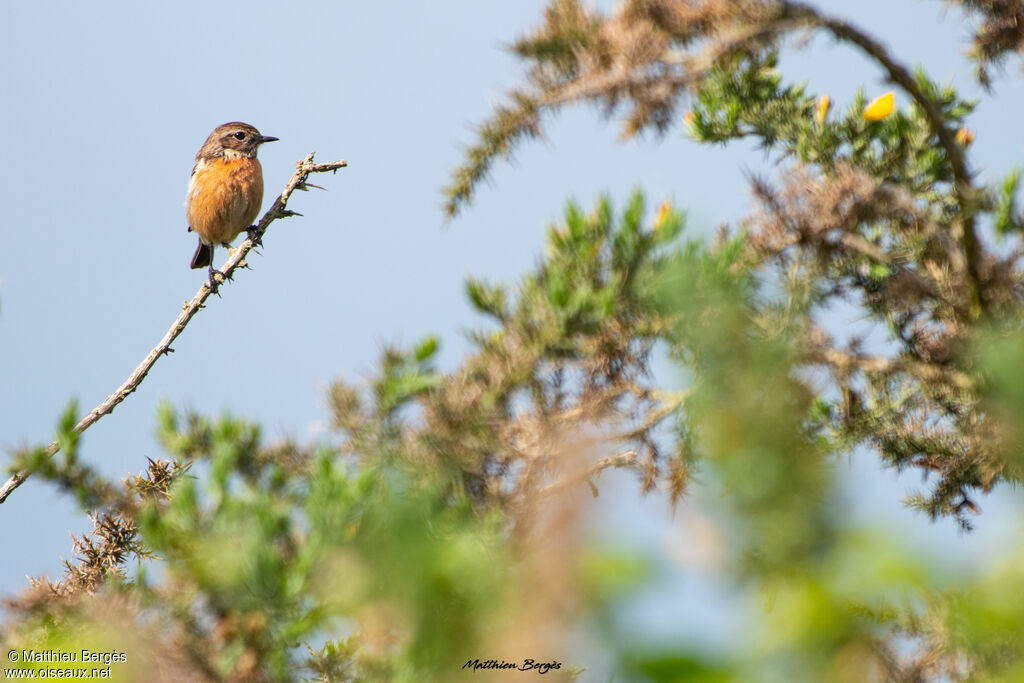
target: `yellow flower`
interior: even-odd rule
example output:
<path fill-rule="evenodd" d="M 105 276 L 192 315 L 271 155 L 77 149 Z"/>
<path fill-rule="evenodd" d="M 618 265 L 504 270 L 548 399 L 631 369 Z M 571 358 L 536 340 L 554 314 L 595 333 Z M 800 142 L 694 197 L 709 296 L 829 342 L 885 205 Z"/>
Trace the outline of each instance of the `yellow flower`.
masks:
<path fill-rule="evenodd" d="M 956 134 L 956 141 L 965 147 L 969 146 L 974 140 L 977 132 L 966 127 L 961 127 Z"/>
<path fill-rule="evenodd" d="M 831 105 L 829 94 L 823 94 L 817 102 L 815 109 L 815 121 L 819 127 L 823 126 L 824 124 Z"/>
<path fill-rule="evenodd" d="M 672 212 L 672 206 L 671 202 L 666 200 L 660 205 L 653 227 L 656 232 L 658 230 L 663 226 L 670 216 Z"/>
<path fill-rule="evenodd" d="M 894 111 L 894 91 L 890 91 L 875 99 L 866 106 L 863 112 L 864 118 L 869 121 L 879 121 L 889 116 Z"/>

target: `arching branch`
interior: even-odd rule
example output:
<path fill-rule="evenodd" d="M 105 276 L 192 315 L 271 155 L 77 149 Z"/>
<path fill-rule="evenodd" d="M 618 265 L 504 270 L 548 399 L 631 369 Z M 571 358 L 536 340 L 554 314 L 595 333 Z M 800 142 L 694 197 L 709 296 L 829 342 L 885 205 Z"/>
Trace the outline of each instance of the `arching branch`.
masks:
<path fill-rule="evenodd" d="M 185 305 L 162 339 L 119 387 L 101 403 L 81 419 L 74 428 L 75 432 L 82 433 L 105 415 L 109 413 L 139 386 L 160 357 L 173 351 L 171 345 L 192 319 L 203 307 L 204 303 L 213 292 L 207 282 Z M 319 164 L 313 162 L 314 153 L 310 153 L 306 158 L 296 164 L 296 171 L 286 184 L 281 194 L 274 202 L 256 226 L 220 269 L 224 278 L 230 280 L 235 270 L 244 263 L 246 255 L 259 244 L 270 223 L 277 219 L 300 214 L 286 209 L 287 202 L 294 191 L 307 189 L 306 179 L 313 173 L 333 172 L 348 165 L 345 160 Z M 14 473 L 0 489 L 0 504 L 29 477 L 30 472 L 23 471 Z M 47 455 L 51 457 L 59 451 L 59 443 L 55 440 L 47 449 Z"/>

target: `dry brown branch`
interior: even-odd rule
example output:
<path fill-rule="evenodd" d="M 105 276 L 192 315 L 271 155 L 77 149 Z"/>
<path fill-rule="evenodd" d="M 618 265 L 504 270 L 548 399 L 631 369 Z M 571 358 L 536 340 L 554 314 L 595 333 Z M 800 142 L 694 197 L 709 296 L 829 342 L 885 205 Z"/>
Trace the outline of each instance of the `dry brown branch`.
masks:
<path fill-rule="evenodd" d="M 860 371 L 868 373 L 884 374 L 905 373 L 929 382 L 939 382 L 966 391 L 976 389 L 975 382 L 968 374 L 955 369 L 922 362 L 907 358 L 895 359 L 879 356 L 871 356 L 849 352 L 834 348 L 820 350 L 814 361 L 823 363 L 841 372 Z"/>
<path fill-rule="evenodd" d="M 160 356 L 173 352 L 171 345 L 182 332 L 190 321 L 203 307 L 205 301 L 214 292 L 207 281 L 190 301 L 186 302 L 181 312 L 158 344 L 135 369 L 120 387 L 79 421 L 74 428 L 75 432 L 82 433 L 103 416 L 109 413 L 138 387 Z M 223 275 L 217 281 L 230 280 L 236 268 L 243 267 L 246 255 L 259 244 L 271 221 L 299 214 L 285 208 L 292 193 L 298 189 L 307 190 L 306 178 L 313 173 L 333 172 L 348 165 L 344 160 L 320 164 L 312 162 L 315 154 L 311 152 L 306 158 L 296 164 L 296 170 L 281 193 L 237 250 L 233 251 L 220 270 Z M 12 475 L 0 489 L 0 504 L 29 477 L 29 472 L 21 471 Z M 55 440 L 47 449 L 47 455 L 51 457 L 59 451 L 59 443 Z"/>
<path fill-rule="evenodd" d="M 708 75 L 714 66 L 732 55 L 753 49 L 757 46 L 780 34 L 800 27 L 803 22 L 791 21 L 782 21 L 767 25 L 757 25 L 738 28 L 723 36 L 703 52 L 694 56 L 670 53 L 658 60 L 669 67 L 676 67 L 671 72 L 654 75 L 643 69 L 634 70 L 620 69 L 599 76 L 582 79 L 545 97 L 543 101 L 544 106 L 553 108 L 583 100 L 605 97 L 610 93 L 630 92 L 655 82 L 674 90 L 699 85 Z"/>
<path fill-rule="evenodd" d="M 908 288 L 949 306 L 960 318 L 969 320 L 972 316 L 970 302 L 956 297 L 954 292 L 945 292 L 935 278 L 927 277 L 902 259 L 857 232 L 867 217 L 895 222 L 909 221 L 920 231 L 933 236 L 947 249 L 951 263 L 963 272 L 965 264 L 959 244 L 942 234 L 941 228 L 917 208 L 909 194 L 897 185 L 877 182 L 867 174 L 848 164 L 838 164 L 827 182 L 806 166 L 794 166 L 783 174 L 783 183 L 777 187 L 757 178 L 752 178 L 752 190 L 761 209 L 750 218 L 757 229 L 752 235 L 751 244 L 767 255 L 779 257 L 791 247 L 805 247 L 816 251 L 822 259 L 846 258 L 853 253 L 887 266 L 900 274 L 900 288 Z"/>
<path fill-rule="evenodd" d="M 597 490 L 591 481 L 592 477 L 609 468 L 625 468 L 640 467 L 638 450 L 630 449 L 598 460 L 592 463 L 583 470 L 566 477 L 543 488 L 539 491 L 539 495 L 543 497 L 549 496 L 581 483 L 587 483 L 596 498 Z"/>

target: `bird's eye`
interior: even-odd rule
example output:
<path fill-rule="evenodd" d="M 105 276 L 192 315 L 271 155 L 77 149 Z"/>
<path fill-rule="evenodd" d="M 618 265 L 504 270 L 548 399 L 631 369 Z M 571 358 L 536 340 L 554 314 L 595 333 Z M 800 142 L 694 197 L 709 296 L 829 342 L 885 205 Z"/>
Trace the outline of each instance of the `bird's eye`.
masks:
<path fill-rule="evenodd" d="M 234 132 L 234 137 L 239 140 L 244 140 L 246 136 L 245 132 L 240 131 L 235 133 Z"/>

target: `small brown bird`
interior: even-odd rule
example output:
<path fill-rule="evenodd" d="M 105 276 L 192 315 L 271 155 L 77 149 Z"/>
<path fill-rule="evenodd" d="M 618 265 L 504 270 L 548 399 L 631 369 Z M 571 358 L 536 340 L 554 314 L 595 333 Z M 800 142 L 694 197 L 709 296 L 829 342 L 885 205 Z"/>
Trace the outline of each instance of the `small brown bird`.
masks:
<path fill-rule="evenodd" d="M 209 266 L 210 287 L 216 290 L 215 270 L 212 265 L 214 248 L 218 244 L 228 247 L 239 233 L 250 228 L 261 207 L 263 194 L 262 168 L 257 158 L 259 145 L 279 139 L 262 135 L 252 126 L 238 121 L 217 126 L 197 153 L 188 191 L 186 205 L 190 231 L 195 231 L 199 237 L 199 244 L 191 262 L 191 269 Z"/>

